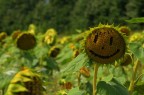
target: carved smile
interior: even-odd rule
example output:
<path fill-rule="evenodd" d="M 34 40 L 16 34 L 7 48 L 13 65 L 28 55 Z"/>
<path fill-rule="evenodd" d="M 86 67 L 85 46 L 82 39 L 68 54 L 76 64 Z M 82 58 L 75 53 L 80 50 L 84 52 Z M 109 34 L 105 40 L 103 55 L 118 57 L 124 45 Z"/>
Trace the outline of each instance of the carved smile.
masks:
<path fill-rule="evenodd" d="M 120 50 L 118 48 L 117 51 L 110 55 L 109 56 L 105 56 L 97 54 L 93 51 L 92 50 L 88 51 L 93 54 L 95 56 L 105 59 L 107 59 L 114 56 L 118 53 L 119 53 Z"/>

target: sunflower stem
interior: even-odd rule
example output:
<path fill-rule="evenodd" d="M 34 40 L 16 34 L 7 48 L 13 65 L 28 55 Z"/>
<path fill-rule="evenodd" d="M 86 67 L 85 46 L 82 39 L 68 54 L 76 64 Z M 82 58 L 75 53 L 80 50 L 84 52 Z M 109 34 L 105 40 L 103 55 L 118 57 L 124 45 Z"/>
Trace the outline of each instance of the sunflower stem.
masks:
<path fill-rule="evenodd" d="M 78 77 L 78 86 L 80 86 L 81 80 L 81 74 L 79 72 Z"/>
<path fill-rule="evenodd" d="M 132 95 L 134 88 L 135 83 L 136 75 L 138 68 L 139 64 L 140 64 L 138 59 L 137 58 L 134 64 L 132 77 L 129 88 L 128 91 L 129 89 L 129 95 Z"/>
<path fill-rule="evenodd" d="M 96 95 L 96 93 L 97 87 L 96 89 L 97 81 L 97 77 L 99 65 L 95 63 L 94 66 L 94 71 L 93 84 L 93 95 Z"/>

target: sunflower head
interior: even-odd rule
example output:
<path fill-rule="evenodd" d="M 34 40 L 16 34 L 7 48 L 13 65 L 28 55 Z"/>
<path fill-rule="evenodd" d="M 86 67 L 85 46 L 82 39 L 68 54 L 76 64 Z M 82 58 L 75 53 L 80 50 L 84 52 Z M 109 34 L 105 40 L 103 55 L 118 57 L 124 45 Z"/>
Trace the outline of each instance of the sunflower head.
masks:
<path fill-rule="evenodd" d="M 51 57 L 57 57 L 57 56 L 60 52 L 61 48 L 58 46 L 54 46 L 49 50 L 48 55 Z"/>
<path fill-rule="evenodd" d="M 7 37 L 7 33 L 5 32 L 1 32 L 0 35 L 0 42 L 1 42 Z"/>
<path fill-rule="evenodd" d="M 34 35 L 30 33 L 28 33 L 24 32 L 20 34 L 17 39 L 16 44 L 19 49 L 24 50 L 28 50 L 33 49 L 36 45 L 36 39 Z"/>
<path fill-rule="evenodd" d="M 115 27 L 111 25 L 100 25 L 97 27 L 95 27 L 89 30 L 87 34 L 88 34 L 85 40 L 85 48 L 86 52 L 89 57 L 90 58 L 95 61 L 99 63 L 105 64 L 109 63 L 113 63 L 116 60 L 122 57 L 125 53 L 126 47 L 126 43 L 123 37 L 119 32 L 119 30 Z"/>

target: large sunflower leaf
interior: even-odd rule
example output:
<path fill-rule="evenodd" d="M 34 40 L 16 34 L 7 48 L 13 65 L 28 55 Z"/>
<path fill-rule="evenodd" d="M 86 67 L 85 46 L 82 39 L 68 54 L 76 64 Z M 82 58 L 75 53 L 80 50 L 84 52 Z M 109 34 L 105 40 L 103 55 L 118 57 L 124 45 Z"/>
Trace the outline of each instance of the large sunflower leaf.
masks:
<path fill-rule="evenodd" d="M 99 81 L 97 85 L 97 95 L 129 95 L 128 90 L 122 85 L 117 81 L 114 79 L 110 80 L 112 81 L 107 82 L 103 81 Z"/>
<path fill-rule="evenodd" d="M 142 82 L 138 82 L 135 86 L 134 90 L 136 90 L 140 95 L 144 95 L 144 81 L 140 81 Z"/>
<path fill-rule="evenodd" d="M 129 43 L 129 45 L 130 49 L 135 56 L 143 63 L 144 63 L 144 48 L 142 47 L 142 43 L 140 42 L 132 42 L 134 43 Z"/>
<path fill-rule="evenodd" d="M 89 60 L 85 53 L 82 53 L 78 55 L 75 59 L 68 63 L 67 67 L 61 72 L 65 73 L 73 73 L 77 71 L 82 67 L 86 65 L 89 61 Z"/>

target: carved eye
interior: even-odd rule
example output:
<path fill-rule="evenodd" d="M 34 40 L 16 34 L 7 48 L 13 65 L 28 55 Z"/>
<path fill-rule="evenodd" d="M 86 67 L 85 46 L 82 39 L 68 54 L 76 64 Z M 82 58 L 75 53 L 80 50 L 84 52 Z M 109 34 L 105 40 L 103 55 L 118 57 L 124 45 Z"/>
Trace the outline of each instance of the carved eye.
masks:
<path fill-rule="evenodd" d="M 108 44 L 112 45 L 113 41 L 113 37 L 110 38 L 110 43 Z"/>
<path fill-rule="evenodd" d="M 96 43 L 98 38 L 98 35 L 96 34 L 93 42 Z"/>

